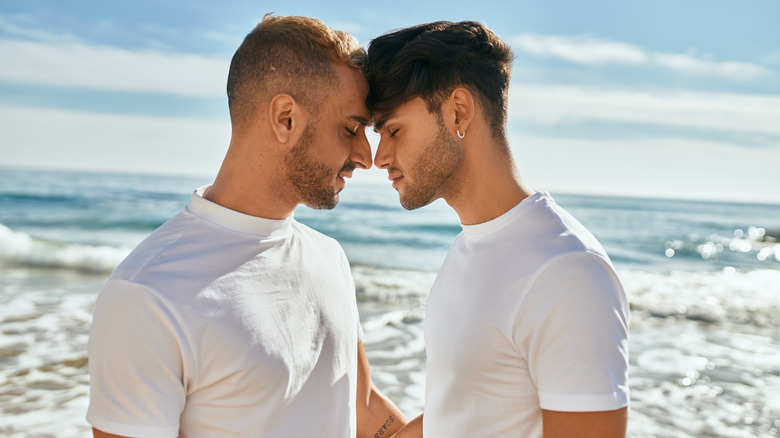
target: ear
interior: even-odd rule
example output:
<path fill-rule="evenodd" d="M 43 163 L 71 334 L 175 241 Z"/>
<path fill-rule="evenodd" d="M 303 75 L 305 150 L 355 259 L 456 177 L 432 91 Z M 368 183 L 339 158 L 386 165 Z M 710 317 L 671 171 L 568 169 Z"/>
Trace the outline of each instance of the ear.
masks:
<path fill-rule="evenodd" d="M 467 88 L 459 87 L 452 92 L 448 101 L 451 110 L 454 115 L 454 129 L 463 134 L 465 134 L 475 115 L 475 105 L 472 93 Z"/>
<path fill-rule="evenodd" d="M 272 129 L 278 141 L 283 144 L 288 144 L 291 140 L 295 143 L 295 138 L 300 130 L 305 124 L 306 114 L 301 105 L 291 96 L 287 94 L 277 94 L 271 101 L 269 107 L 269 118 Z"/>

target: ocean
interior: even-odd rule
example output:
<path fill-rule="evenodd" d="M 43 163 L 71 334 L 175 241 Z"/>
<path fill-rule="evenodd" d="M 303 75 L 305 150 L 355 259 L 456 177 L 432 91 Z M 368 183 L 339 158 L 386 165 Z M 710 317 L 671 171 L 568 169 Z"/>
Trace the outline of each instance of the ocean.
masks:
<path fill-rule="evenodd" d="M 596 235 L 609 253 L 628 293 L 631 309 L 630 340 L 630 401 L 628 437 L 772 437 L 780 433 L 780 205 L 633 198 L 552 193 L 553 197 Z M 91 429 L 84 419 L 88 403 L 87 342 L 93 303 L 106 277 L 137 243 L 185 206 L 195 188 L 210 183 L 210 178 L 0 169 L 0 437 L 88 437 Z M 411 213 L 399 207 L 395 191 L 389 185 L 350 180 L 335 211 L 315 211 L 302 206 L 294 213 L 298 220 L 340 241 L 352 263 L 366 347 L 376 385 L 411 418 L 424 410 L 425 350 L 423 336 L 424 314 L 428 291 L 453 238 L 461 231 L 457 216 L 441 201 Z"/>

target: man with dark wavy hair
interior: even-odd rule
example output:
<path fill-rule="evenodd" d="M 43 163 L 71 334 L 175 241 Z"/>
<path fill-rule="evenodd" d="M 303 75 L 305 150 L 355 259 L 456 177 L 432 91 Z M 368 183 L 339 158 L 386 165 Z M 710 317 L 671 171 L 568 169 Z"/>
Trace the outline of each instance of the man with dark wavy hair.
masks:
<path fill-rule="evenodd" d="M 96 437 L 124 436 L 145 437 L 325 437 L 342 438 L 388 436 L 407 422 L 400 411 L 373 387 L 361 338 L 354 285 L 345 255 L 337 242 L 295 221 L 292 214 L 298 204 L 331 209 L 338 203 L 338 194 L 356 167 L 371 167 L 371 153 L 364 130 L 370 115 L 365 105 L 368 85 L 360 70 L 366 54 L 351 35 L 333 30 L 315 18 L 266 16 L 241 44 L 231 62 L 227 89 L 233 137 L 214 184 L 196 190 L 189 205 L 145 240 L 116 269 L 97 298 L 89 342 L 90 404 L 87 416 Z"/>
<path fill-rule="evenodd" d="M 441 197 L 458 213 L 464 231 L 455 239 L 430 293 L 425 320 L 427 360 L 424 422 L 422 415 L 409 424 L 423 428 L 426 437 L 625 437 L 628 399 L 627 299 L 607 254 L 595 238 L 545 192 L 535 192 L 521 180 L 506 135 L 507 102 L 513 56 L 510 47 L 484 26 L 475 22 L 437 22 L 399 30 L 374 39 L 369 45 L 366 72 L 370 87 L 367 102 L 381 140 L 373 163 L 387 171 L 405 209 L 417 209 Z"/>

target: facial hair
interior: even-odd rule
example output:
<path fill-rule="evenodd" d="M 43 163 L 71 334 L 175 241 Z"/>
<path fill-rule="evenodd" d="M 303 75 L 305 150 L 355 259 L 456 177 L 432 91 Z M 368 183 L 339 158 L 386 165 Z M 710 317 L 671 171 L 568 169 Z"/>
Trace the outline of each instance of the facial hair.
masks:
<path fill-rule="evenodd" d="M 400 194 L 400 203 L 406 210 L 413 210 L 429 204 L 441 196 L 441 189 L 447 185 L 454 183 L 450 179 L 459 167 L 463 157 L 463 152 L 461 143 L 457 141 L 447 129 L 440 114 L 437 118 L 438 131 L 434 142 L 426 147 L 412 168 L 415 180 L 414 184 L 408 186 L 406 190 Z"/>
<path fill-rule="evenodd" d="M 325 163 L 317 161 L 309 154 L 315 135 L 314 130 L 310 124 L 304 131 L 299 142 L 290 151 L 285 160 L 285 165 L 287 177 L 297 195 L 300 202 L 314 209 L 333 209 L 338 204 L 339 198 L 338 192 L 334 188 L 335 175 Z M 354 165 L 349 164 L 345 165 L 341 170 L 354 169 Z"/>

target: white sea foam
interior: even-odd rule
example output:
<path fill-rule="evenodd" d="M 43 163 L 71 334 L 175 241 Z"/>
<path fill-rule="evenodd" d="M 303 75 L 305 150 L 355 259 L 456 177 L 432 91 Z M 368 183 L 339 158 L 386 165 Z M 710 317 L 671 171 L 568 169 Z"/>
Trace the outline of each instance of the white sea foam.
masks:
<path fill-rule="evenodd" d="M 425 366 L 425 349 L 423 331 L 423 323 L 426 299 L 435 276 L 434 272 L 386 269 L 355 265 L 352 269 L 356 284 L 358 303 L 364 335 L 363 342 L 371 364 L 373 381 L 410 419 L 422 412 L 424 405 Z"/>
<path fill-rule="evenodd" d="M 33 245 L 33 241 L 30 235 L 23 233 L 14 231 L 2 224 L 0 224 L 0 260 L 4 259 L 8 259 L 12 260 L 31 253 Z"/>
<path fill-rule="evenodd" d="M 780 417 L 780 349 L 776 318 L 780 279 L 775 271 L 741 271 L 729 269 L 712 273 L 620 271 L 632 305 L 632 323 L 630 339 L 630 377 L 631 395 L 629 437 L 751 437 L 776 435 L 780 425 L 772 423 Z M 88 378 L 86 366 L 86 345 L 93 303 L 106 274 L 87 274 L 80 270 L 39 268 L 32 266 L 0 266 L 0 436 L 26 438 L 42 436 L 80 437 L 89 435 L 89 426 L 84 419 L 88 398 Z M 364 333 L 363 342 L 369 357 L 374 382 L 411 418 L 424 410 L 425 350 L 423 333 L 425 304 L 435 273 L 354 266 L 353 270 L 359 298 L 359 307 Z"/>
<path fill-rule="evenodd" d="M 628 294 L 635 323 L 640 324 L 649 317 L 674 318 L 682 318 L 718 324 L 737 324 L 765 328 L 780 328 L 780 270 L 755 270 L 744 272 L 729 267 L 716 272 L 678 272 L 664 273 L 633 271 L 621 272 L 621 277 Z"/>
<path fill-rule="evenodd" d="M 101 275 L 85 275 L 78 271 L 23 267 L 1 267 L 0 272 L 0 436 L 15 437 L 79 437 L 88 436 L 90 428 L 84 420 L 88 389 L 86 346 L 94 298 L 105 278 Z"/>
<path fill-rule="evenodd" d="M 102 245 L 92 245 L 54 242 L 35 238 L 28 234 L 11 229 L 0 223 L 0 264 L 53 268 L 73 269 L 91 272 L 111 272 L 131 251 L 127 248 L 119 248 Z"/>

